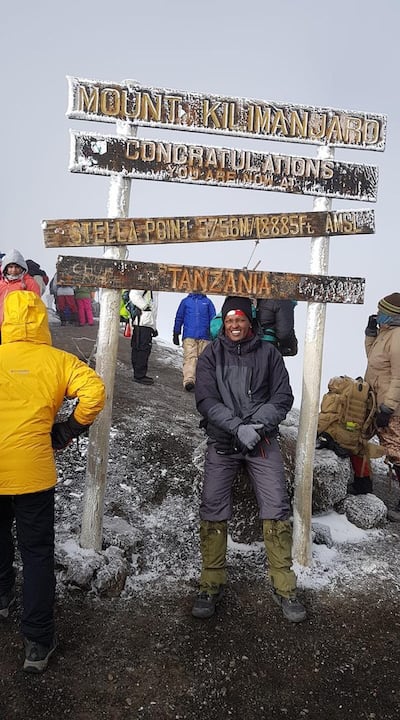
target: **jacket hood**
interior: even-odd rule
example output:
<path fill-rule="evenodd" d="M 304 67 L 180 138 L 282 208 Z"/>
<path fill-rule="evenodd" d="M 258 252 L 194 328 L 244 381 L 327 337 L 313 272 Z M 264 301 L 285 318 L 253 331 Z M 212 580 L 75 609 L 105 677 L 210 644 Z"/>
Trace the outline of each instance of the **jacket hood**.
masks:
<path fill-rule="evenodd" d="M 52 345 L 52 341 L 48 323 L 47 309 L 40 297 L 30 291 L 25 290 L 11 292 L 5 297 L 4 304 L 4 317 L 1 329 L 1 338 L 2 344 L 21 341 Z"/>
<path fill-rule="evenodd" d="M 16 249 L 12 249 L 4 255 L 1 261 L 1 269 L 3 273 L 8 264 L 13 263 L 17 264 L 23 268 L 27 273 L 28 268 L 27 264 L 24 258 L 20 252 Z"/>

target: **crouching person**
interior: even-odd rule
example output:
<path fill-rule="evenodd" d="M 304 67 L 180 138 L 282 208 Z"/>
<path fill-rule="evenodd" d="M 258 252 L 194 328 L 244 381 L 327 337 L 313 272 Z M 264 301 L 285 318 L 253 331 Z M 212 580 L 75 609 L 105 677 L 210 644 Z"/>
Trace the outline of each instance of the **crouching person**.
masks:
<path fill-rule="evenodd" d="M 56 481 L 56 469 L 53 449 L 61 449 L 90 426 L 104 405 L 105 392 L 103 383 L 97 373 L 73 355 L 52 347 L 46 308 L 42 300 L 31 291 L 15 291 L 5 297 L 0 354 L 0 442 L 1 452 L 0 475 L 0 620 L 6 619 L 15 600 L 14 544 L 11 527 L 16 520 L 16 535 L 23 565 L 23 591 L 21 628 L 24 639 L 25 657 L 24 670 L 31 673 L 39 673 L 46 669 L 49 659 L 57 645 L 54 618 L 55 579 L 54 568 L 54 496 Z M 64 422 L 53 423 L 65 396 L 78 399 L 78 403 L 69 419 Z"/>
<path fill-rule="evenodd" d="M 276 437 L 278 426 L 292 406 L 293 398 L 288 376 L 281 354 L 272 344 L 263 342 L 252 330 L 252 302 L 247 298 L 229 296 L 222 307 L 223 333 L 204 349 L 198 360 L 195 391 L 197 408 L 203 417 L 202 423 L 208 435 L 200 513 L 200 539 L 202 562 L 200 589 L 192 609 L 193 617 L 210 618 L 222 596 L 227 579 L 225 564 L 227 544 L 227 521 L 231 518 L 232 502 L 232 485 L 240 465 L 244 463 L 253 486 L 259 508 L 274 599 L 287 619 L 293 622 L 304 621 L 306 610 L 296 597 L 296 578 L 292 569 L 292 535 L 289 517 L 290 509 L 282 458 Z"/>

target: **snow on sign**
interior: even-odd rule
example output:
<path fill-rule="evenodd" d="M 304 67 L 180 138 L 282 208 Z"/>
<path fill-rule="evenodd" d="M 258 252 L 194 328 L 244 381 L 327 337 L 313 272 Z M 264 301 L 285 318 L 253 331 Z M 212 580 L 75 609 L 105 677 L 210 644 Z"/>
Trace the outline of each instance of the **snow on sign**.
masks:
<path fill-rule="evenodd" d="M 132 287 L 145 290 L 151 287 L 154 291 L 177 292 L 181 293 L 198 292 L 207 294 L 251 296 L 261 298 L 291 299 L 301 301 L 362 304 L 364 300 L 365 278 L 356 278 L 255 271 L 248 270 L 149 263 L 112 259 L 87 257 L 59 256 L 57 263 L 57 282 L 61 285 L 79 285 L 93 287 L 100 287 L 117 290 Z"/>
<path fill-rule="evenodd" d="M 111 122 L 122 120 L 131 124 L 272 140 L 296 142 L 374 150 L 385 150 L 387 116 L 367 113 L 249 99 L 224 97 L 142 86 L 133 81 L 126 81 L 122 84 L 108 83 L 68 77 L 69 97 L 67 116 L 71 118 Z"/>
<path fill-rule="evenodd" d="M 375 233 L 375 215 L 373 210 L 358 210 L 272 214 L 194 216 L 170 217 L 57 220 L 44 220 L 42 225 L 46 247 L 134 245 L 202 242 L 231 240 L 268 239 L 291 237 L 318 237 L 326 235 L 342 235 Z"/>
<path fill-rule="evenodd" d="M 74 172 L 105 175 L 119 174 L 129 178 L 222 186 L 227 187 L 276 191 L 337 198 L 377 201 L 378 167 L 317 158 L 272 154 L 230 148 L 201 146 L 150 139 L 130 138 L 71 132 L 70 170 Z"/>

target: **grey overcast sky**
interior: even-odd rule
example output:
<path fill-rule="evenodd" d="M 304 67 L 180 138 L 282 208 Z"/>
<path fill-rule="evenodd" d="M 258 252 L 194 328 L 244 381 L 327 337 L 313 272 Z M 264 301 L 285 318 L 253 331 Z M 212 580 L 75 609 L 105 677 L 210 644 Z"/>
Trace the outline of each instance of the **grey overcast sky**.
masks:
<path fill-rule="evenodd" d="M 337 149 L 334 159 L 379 166 L 378 203 L 334 200 L 333 209 L 373 207 L 376 213 L 376 235 L 333 237 L 330 242 L 329 274 L 366 277 L 365 306 L 328 305 L 321 391 L 332 374 L 358 375 L 364 373 L 364 327 L 380 296 L 400 290 L 398 236 L 398 168 L 400 144 L 399 42 L 400 4 L 397 0 L 336 0 L 332 3 L 309 0 L 254 0 L 249 4 L 238 0 L 156 0 L 138 1 L 71 0 L 61 3 L 50 0 L 15 0 L 6 4 L 2 14 L 0 52 L 2 72 L 1 114 L 2 164 L 1 251 L 15 247 L 53 274 L 58 251 L 44 248 L 41 219 L 100 217 L 107 216 L 109 178 L 69 173 L 69 128 L 84 132 L 114 133 L 112 124 L 67 119 L 67 75 L 111 82 L 133 79 L 146 86 L 385 114 L 389 117 L 385 152 Z M 312 197 L 280 193 L 133 180 L 129 215 L 140 216 L 283 212 L 312 210 Z M 255 247 L 252 241 L 130 248 L 130 259 L 243 268 Z M 302 239 L 260 241 L 249 266 L 271 271 L 308 272 L 310 260 L 310 240 Z M 149 137 L 315 157 L 315 146 L 140 128 L 138 137 Z M 287 364 L 299 406 L 306 304 L 300 302 L 295 312 L 300 349 L 298 357 L 288 359 Z M 181 295 L 166 294 L 160 299 L 159 326 L 161 337 L 171 340 L 173 317 Z M 102 255 L 101 247 L 91 253 Z M 70 249 L 63 254 L 80 254 Z"/>

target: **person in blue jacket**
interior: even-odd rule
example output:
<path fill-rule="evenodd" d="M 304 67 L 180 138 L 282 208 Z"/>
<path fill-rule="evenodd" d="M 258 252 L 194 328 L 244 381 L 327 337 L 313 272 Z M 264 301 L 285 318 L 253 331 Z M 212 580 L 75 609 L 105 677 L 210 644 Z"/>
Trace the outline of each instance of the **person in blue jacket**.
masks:
<path fill-rule="evenodd" d="M 180 336 L 183 328 L 182 340 L 183 352 L 183 387 L 189 392 L 193 391 L 195 387 L 196 369 L 198 358 L 204 349 L 210 341 L 210 321 L 216 315 L 216 310 L 214 304 L 205 294 L 197 293 L 189 293 L 180 303 L 177 310 L 174 323 L 173 334 L 173 344 L 180 346 Z"/>

